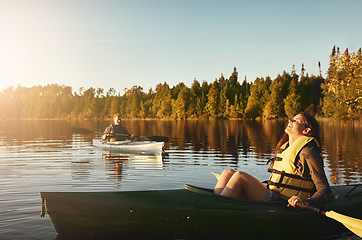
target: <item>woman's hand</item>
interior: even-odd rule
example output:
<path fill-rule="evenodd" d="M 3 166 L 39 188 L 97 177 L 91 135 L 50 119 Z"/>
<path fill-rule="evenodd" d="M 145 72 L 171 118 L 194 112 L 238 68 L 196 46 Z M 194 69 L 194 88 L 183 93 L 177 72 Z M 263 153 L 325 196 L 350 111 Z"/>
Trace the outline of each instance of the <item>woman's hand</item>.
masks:
<path fill-rule="evenodd" d="M 102 140 L 106 140 L 108 136 L 108 134 L 103 134 L 102 136 Z"/>
<path fill-rule="evenodd" d="M 288 207 L 292 206 L 295 207 L 297 202 L 300 202 L 304 204 L 308 204 L 309 205 L 307 202 L 303 202 L 302 198 L 301 200 L 298 196 L 292 196 L 292 197 L 288 199 L 288 205 L 287 205 Z"/>

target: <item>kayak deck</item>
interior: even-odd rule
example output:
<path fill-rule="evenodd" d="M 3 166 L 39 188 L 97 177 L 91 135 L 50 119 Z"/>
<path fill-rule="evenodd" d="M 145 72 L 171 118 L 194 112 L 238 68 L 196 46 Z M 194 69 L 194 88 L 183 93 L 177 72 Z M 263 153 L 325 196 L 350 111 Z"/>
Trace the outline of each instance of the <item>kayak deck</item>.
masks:
<path fill-rule="evenodd" d="M 124 141 L 112 142 L 105 141 L 97 139 L 93 139 L 93 145 L 103 150 L 122 152 L 129 153 L 151 154 L 161 154 L 163 150 L 164 146 L 164 142 L 136 142 L 128 140 Z"/>
<path fill-rule="evenodd" d="M 54 227 L 58 233 L 64 234 L 171 234 L 192 235 L 196 234 L 217 236 L 227 233 L 231 235 L 238 235 L 242 233 L 254 237 L 260 234 L 267 236 L 277 228 L 283 225 L 283 233 L 287 236 L 306 228 L 307 235 L 329 233 L 333 230 L 343 231 L 344 227 L 335 221 L 309 211 L 286 207 L 286 202 L 263 202 L 242 200 L 221 196 L 204 189 L 186 185 L 186 189 L 115 192 L 44 192 L 40 194 L 43 200 L 43 207 L 48 213 Z M 362 218 L 362 197 L 360 187 L 355 188 L 352 194 L 347 192 L 352 190 L 353 186 L 332 187 L 336 193 L 335 198 L 327 203 L 324 207 L 353 217 Z"/>

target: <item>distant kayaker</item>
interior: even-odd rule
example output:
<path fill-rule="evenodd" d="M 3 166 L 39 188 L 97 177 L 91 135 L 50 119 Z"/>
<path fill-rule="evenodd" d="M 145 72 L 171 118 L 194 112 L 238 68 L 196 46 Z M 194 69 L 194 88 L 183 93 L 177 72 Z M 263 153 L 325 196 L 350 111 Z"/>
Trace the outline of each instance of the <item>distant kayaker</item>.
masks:
<path fill-rule="evenodd" d="M 113 117 L 114 124 L 112 124 L 108 127 L 106 128 L 102 137 L 103 140 L 107 140 L 112 142 L 115 141 L 122 141 L 131 139 L 132 141 L 134 138 L 134 137 L 126 128 L 122 126 L 121 122 L 121 118 L 120 114 L 115 114 Z"/>
<path fill-rule="evenodd" d="M 292 119 L 290 119 L 283 135 L 276 147 L 274 159 L 272 159 L 268 170 L 271 174 L 267 186 L 254 177 L 244 172 L 228 169 L 223 171 L 215 187 L 214 192 L 226 196 L 249 200 L 264 201 L 277 201 L 283 199 L 288 199 L 288 206 L 295 206 L 296 202 L 304 202 L 311 205 L 319 205 L 327 201 L 331 195 L 331 190 L 324 170 L 323 161 L 319 144 L 319 125 L 315 118 L 303 112 L 298 114 Z"/>

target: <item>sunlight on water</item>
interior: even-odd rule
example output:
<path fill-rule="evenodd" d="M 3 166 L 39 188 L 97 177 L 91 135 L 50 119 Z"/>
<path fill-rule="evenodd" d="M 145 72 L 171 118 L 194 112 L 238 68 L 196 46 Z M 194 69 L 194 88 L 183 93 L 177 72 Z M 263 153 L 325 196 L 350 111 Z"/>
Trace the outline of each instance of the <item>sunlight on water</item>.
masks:
<path fill-rule="evenodd" d="M 226 168 L 238 169 L 252 174 L 262 181 L 268 179 L 267 160 L 272 157 L 277 137 L 263 130 L 262 123 L 254 122 L 252 128 L 244 122 L 230 123 L 234 131 L 225 136 L 226 127 L 219 123 L 220 130 L 213 128 L 214 125 L 207 122 L 202 127 L 194 128 L 195 124 L 173 127 L 172 122 L 158 123 L 150 121 L 146 123 L 130 122 L 125 121 L 125 126 L 132 132 L 142 135 L 161 135 L 170 137 L 171 141 L 165 145 L 165 155 L 161 156 L 114 153 L 99 150 L 92 146 L 92 138 L 99 138 L 101 133 L 108 123 L 88 122 L 86 124 L 94 127 L 95 134 L 82 135 L 70 133 L 69 122 L 57 121 L 26 121 L 18 123 L 20 133 L 9 127 L 7 122 L 3 122 L 0 128 L 0 201 L 1 205 L 0 218 L 0 239 L 53 239 L 57 236 L 48 216 L 40 219 L 41 203 L 39 192 L 52 191 L 116 191 L 162 189 L 180 189 L 186 183 L 203 187 L 212 188 L 217 181 L 210 171 L 220 173 Z M 333 184 L 361 183 L 362 162 L 360 148 L 361 134 L 351 138 L 345 138 L 345 128 L 339 131 L 327 125 L 323 133 L 325 165 L 328 177 Z M 347 131 L 361 133 L 361 129 L 348 127 Z M 47 126 L 48 131 L 44 130 L 43 125 Z M 151 132 L 142 132 L 143 128 Z M 142 126 L 147 123 L 153 126 Z"/>

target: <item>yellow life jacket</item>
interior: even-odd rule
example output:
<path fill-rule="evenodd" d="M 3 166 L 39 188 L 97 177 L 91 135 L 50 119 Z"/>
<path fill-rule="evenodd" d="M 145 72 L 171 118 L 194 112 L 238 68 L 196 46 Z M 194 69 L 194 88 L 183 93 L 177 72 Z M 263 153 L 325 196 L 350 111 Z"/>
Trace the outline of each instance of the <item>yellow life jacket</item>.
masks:
<path fill-rule="evenodd" d="M 272 168 L 268 169 L 271 173 L 270 177 L 268 181 L 268 187 L 269 189 L 277 192 L 281 195 L 286 197 L 297 196 L 304 200 L 310 197 L 315 190 L 315 186 L 312 180 L 304 178 L 297 174 L 297 170 L 296 163 L 297 157 L 300 152 L 309 142 L 314 141 L 319 146 L 316 140 L 312 137 L 304 136 L 300 137 L 288 147 L 287 146 L 288 142 L 287 142 L 281 146 L 282 152 L 277 154 L 272 164 Z"/>

